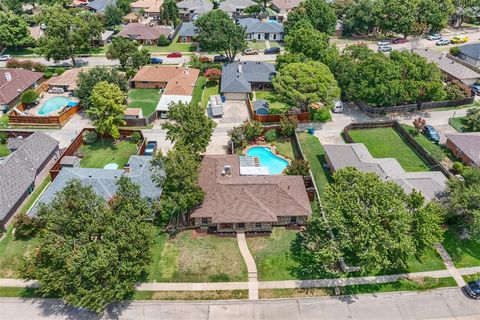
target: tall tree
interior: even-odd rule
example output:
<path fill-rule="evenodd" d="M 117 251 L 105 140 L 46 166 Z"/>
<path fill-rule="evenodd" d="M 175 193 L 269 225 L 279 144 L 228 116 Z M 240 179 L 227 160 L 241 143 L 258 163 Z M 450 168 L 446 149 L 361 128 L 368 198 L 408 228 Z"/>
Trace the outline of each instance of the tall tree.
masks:
<path fill-rule="evenodd" d="M 122 9 L 115 5 L 107 5 L 104 11 L 105 26 L 111 28 L 122 23 L 122 19 L 125 14 Z"/>
<path fill-rule="evenodd" d="M 419 0 L 383 0 L 382 18 L 380 21 L 380 27 L 383 32 L 395 32 L 403 34 L 405 38 L 415 32 L 417 27 L 416 10 Z"/>
<path fill-rule="evenodd" d="M 33 39 L 31 38 L 27 23 L 22 18 L 10 11 L 2 11 L 0 14 L 0 52 L 7 47 L 18 48 L 18 47 L 31 45 L 33 43 Z"/>
<path fill-rule="evenodd" d="M 427 30 L 431 33 L 435 32 L 439 32 L 447 26 L 449 18 L 455 11 L 451 0 L 420 0 L 417 7 L 417 20 L 419 24 L 425 25 Z"/>
<path fill-rule="evenodd" d="M 39 0 L 37 3 L 42 5 L 49 6 L 59 5 L 65 8 L 67 8 L 72 4 L 72 0 Z"/>
<path fill-rule="evenodd" d="M 150 247 L 153 242 L 153 228 L 145 219 L 151 216 L 150 208 L 140 194 L 140 187 L 132 183 L 129 178 L 123 176 L 118 180 L 116 196 L 108 203 L 95 193 L 91 186 L 86 186 L 75 180 L 70 181 L 65 188 L 57 193 L 51 203 L 41 206 L 38 215 L 42 228 L 37 249 L 27 260 L 22 274 L 28 279 L 37 279 L 41 285 L 38 291 L 47 296 L 56 296 L 69 304 L 100 312 L 111 302 L 123 300 L 131 295 L 150 261 Z"/>
<path fill-rule="evenodd" d="M 103 30 L 103 26 L 99 18 L 95 15 L 79 15 L 76 10 L 62 8 L 60 5 L 45 8 L 40 19 L 45 25 L 44 36 L 41 37 L 39 43 L 39 52 L 45 56 L 47 60 L 53 59 L 54 61 L 58 61 L 66 59 L 70 59 L 74 68 L 76 65 L 76 55 L 83 52 L 87 51 L 91 46 L 92 41 L 99 38 Z"/>
<path fill-rule="evenodd" d="M 455 17 L 456 19 L 454 27 L 461 28 L 463 22 L 468 18 L 477 18 L 480 12 L 480 0 L 453 0 L 453 4 L 455 9 Z"/>
<path fill-rule="evenodd" d="M 329 35 L 334 35 L 337 19 L 335 13 L 331 6 L 324 0 L 306 0 L 301 2 L 299 6 L 293 10 L 288 15 L 288 19 L 284 25 L 287 32 L 297 23 L 302 20 L 306 20 L 316 29 Z"/>
<path fill-rule="evenodd" d="M 382 14 L 381 12 L 382 8 L 382 2 L 375 0 L 360 0 L 354 3 L 346 9 L 344 23 L 344 33 L 349 35 L 356 34 L 368 34 L 374 32 L 379 26 Z"/>
<path fill-rule="evenodd" d="M 119 137 L 119 132 L 118 127 L 124 125 L 125 121 L 123 119 L 124 109 L 126 108 L 125 101 L 125 95 L 117 85 L 103 81 L 96 84 L 93 88 L 92 93 L 89 99 L 90 106 L 86 113 L 89 118 L 90 118 L 98 133 L 111 135 L 115 139 Z"/>
<path fill-rule="evenodd" d="M 228 14 L 220 10 L 213 10 L 197 19 L 195 23 L 198 28 L 198 40 L 203 51 L 217 52 L 226 56 L 231 61 L 235 59 L 236 54 L 246 49 L 245 32 L 244 28 L 234 22 L 228 15 Z"/>
<path fill-rule="evenodd" d="M 180 18 L 179 9 L 175 0 L 165 0 L 162 5 L 160 9 L 160 21 L 164 24 L 177 26 L 180 21 Z"/>
<path fill-rule="evenodd" d="M 131 62 L 131 57 L 138 49 L 138 45 L 133 41 L 129 39 L 122 37 L 115 37 L 113 40 L 106 53 L 107 58 L 113 60 L 118 59 L 122 70 L 126 70 L 126 68 Z"/>

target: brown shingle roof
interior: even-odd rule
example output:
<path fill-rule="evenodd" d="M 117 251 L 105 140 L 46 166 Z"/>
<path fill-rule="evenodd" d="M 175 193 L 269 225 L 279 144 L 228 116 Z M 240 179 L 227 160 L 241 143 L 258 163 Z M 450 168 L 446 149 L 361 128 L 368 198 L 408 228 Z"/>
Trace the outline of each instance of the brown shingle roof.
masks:
<path fill-rule="evenodd" d="M 447 139 L 451 141 L 457 148 L 477 165 L 480 165 L 480 133 L 463 133 L 459 134 L 446 134 Z"/>
<path fill-rule="evenodd" d="M 150 26 L 140 23 L 128 23 L 118 34 L 119 36 L 126 37 L 134 39 L 143 40 L 155 40 L 159 38 L 162 34 L 168 37 L 172 33 L 172 29 L 168 27 L 158 26 Z"/>
<path fill-rule="evenodd" d="M 200 71 L 196 69 L 177 67 L 164 67 L 156 66 L 154 67 L 145 67 L 140 69 L 132 80 L 132 81 L 149 82 L 154 82 L 167 83 L 163 94 L 170 95 L 191 95 Z"/>
<path fill-rule="evenodd" d="M 300 4 L 302 0 L 274 0 L 270 3 L 274 6 L 279 9 L 288 10 L 294 9 L 295 8 Z"/>
<path fill-rule="evenodd" d="M 65 71 L 61 75 L 50 78 L 46 83 L 53 87 L 58 86 L 65 86 L 70 90 L 76 90 L 77 88 L 77 81 L 79 74 L 87 69 L 88 68 L 73 68 L 75 69 L 70 69 Z"/>
<path fill-rule="evenodd" d="M 43 77 L 43 73 L 37 72 L 21 69 L 0 69 L 0 104 L 8 104 L 14 100 L 26 90 Z"/>
<path fill-rule="evenodd" d="M 205 193 L 204 203 L 192 213 L 191 218 L 211 217 L 213 223 L 274 222 L 281 216 L 311 216 L 311 209 L 307 193 L 305 189 L 302 176 L 239 176 L 239 157 L 234 155 L 216 156 L 204 156 L 199 180 L 199 184 Z M 230 177 L 222 176 L 221 172 L 225 165 L 231 165 L 232 173 Z"/>
<path fill-rule="evenodd" d="M 162 0 L 140 0 L 132 3 L 130 4 L 131 8 L 141 8 L 145 9 L 145 12 L 160 12 L 160 8 L 162 5 L 164 1 Z"/>

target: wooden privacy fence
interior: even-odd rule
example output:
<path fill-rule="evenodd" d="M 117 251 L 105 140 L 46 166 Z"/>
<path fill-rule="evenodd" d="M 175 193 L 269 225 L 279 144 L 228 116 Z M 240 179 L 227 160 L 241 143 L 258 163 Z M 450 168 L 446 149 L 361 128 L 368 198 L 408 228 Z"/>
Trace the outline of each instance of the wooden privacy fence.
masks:
<path fill-rule="evenodd" d="M 260 115 L 256 113 L 253 109 L 253 106 L 251 101 L 249 97 L 247 96 L 246 104 L 249 111 L 250 117 L 254 120 L 263 123 L 276 123 L 280 122 L 282 114 L 276 114 Z M 299 122 L 309 122 L 310 120 L 310 112 L 301 112 L 299 113 L 292 113 L 284 114 L 282 115 L 288 116 L 292 116 L 296 117 Z"/>
<path fill-rule="evenodd" d="M 82 106 L 78 105 L 73 107 L 68 108 L 58 115 L 54 116 L 24 116 L 18 113 L 12 109 L 8 115 L 9 117 L 9 123 L 13 125 L 29 125 L 33 126 L 37 125 L 48 126 L 62 126 L 73 116 L 78 113 Z"/>
<path fill-rule="evenodd" d="M 124 119 L 125 122 L 125 126 L 134 127 L 139 127 L 146 126 L 152 123 L 156 120 L 158 119 L 158 115 L 156 111 L 153 112 L 153 113 L 146 117 L 137 119 Z"/>

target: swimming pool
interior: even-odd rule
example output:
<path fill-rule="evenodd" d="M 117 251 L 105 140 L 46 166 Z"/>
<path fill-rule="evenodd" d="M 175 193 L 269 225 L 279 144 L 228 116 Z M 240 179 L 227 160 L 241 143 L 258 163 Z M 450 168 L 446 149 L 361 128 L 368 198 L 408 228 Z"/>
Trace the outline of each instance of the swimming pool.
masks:
<path fill-rule="evenodd" d="M 273 154 L 270 148 L 262 147 L 253 147 L 246 151 L 246 156 L 254 156 L 258 157 L 260 161 L 260 165 L 268 168 L 270 175 L 274 175 L 281 174 L 288 165 L 288 161 L 285 160 Z"/>
<path fill-rule="evenodd" d="M 55 96 L 57 97 L 52 97 L 47 99 L 42 105 L 37 112 L 38 115 L 47 115 L 62 108 L 72 101 L 72 100 L 67 97 L 63 96 Z"/>

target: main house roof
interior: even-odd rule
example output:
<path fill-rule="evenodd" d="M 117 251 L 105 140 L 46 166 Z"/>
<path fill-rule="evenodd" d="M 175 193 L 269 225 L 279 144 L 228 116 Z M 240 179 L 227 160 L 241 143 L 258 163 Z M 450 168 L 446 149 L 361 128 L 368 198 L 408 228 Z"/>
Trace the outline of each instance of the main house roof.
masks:
<path fill-rule="evenodd" d="M 476 44 L 469 44 L 458 47 L 459 48 L 461 53 L 472 58 L 477 59 L 475 60 L 480 60 L 480 44 L 478 43 L 474 43 Z"/>
<path fill-rule="evenodd" d="M 255 18 L 246 18 L 238 20 L 238 23 L 245 28 L 245 33 L 283 33 L 284 31 L 283 24 L 275 21 L 261 21 Z"/>
<path fill-rule="evenodd" d="M 480 133 L 476 132 L 477 133 L 468 133 L 448 134 L 446 135 L 447 139 L 451 141 L 456 147 L 472 161 L 478 166 L 480 163 Z"/>
<path fill-rule="evenodd" d="M 235 62 L 224 65 L 222 69 L 221 90 L 222 93 L 251 93 L 251 83 L 271 83 L 275 73 L 275 67 L 273 64 L 269 63 L 254 61 L 246 61 L 244 62 Z"/>
<path fill-rule="evenodd" d="M 43 77 L 43 73 L 30 71 L 31 70 L 19 69 L 8 68 L 6 69 L 0 69 L 0 105 L 4 104 L 8 104 L 14 100 L 26 90 Z"/>
<path fill-rule="evenodd" d="M 89 69 L 86 68 L 72 68 L 74 69 L 69 69 L 62 73 L 61 75 L 55 76 L 49 79 L 46 83 L 51 86 L 53 87 L 58 86 L 63 86 L 67 87 L 68 90 L 76 90 L 77 88 L 77 80 L 80 73 L 85 71 Z"/>
<path fill-rule="evenodd" d="M 239 157 L 234 155 L 208 155 L 203 158 L 199 181 L 199 185 L 205 193 L 204 203 L 191 214 L 191 218 L 212 218 L 212 223 L 238 223 L 261 222 L 278 222 L 278 217 L 293 216 L 308 216 L 312 214 L 308 196 L 301 176 L 240 176 L 240 168 Z M 222 175 L 222 171 L 226 165 L 231 167 L 231 176 Z"/>
<path fill-rule="evenodd" d="M 183 22 L 181 27 L 178 33 L 178 36 L 183 37 L 194 37 L 198 35 L 197 30 L 197 28 L 194 23 L 190 22 Z"/>
<path fill-rule="evenodd" d="M 238 11 L 238 10 L 242 10 L 246 8 L 257 4 L 256 2 L 249 0 L 225 0 L 220 3 L 219 8 L 221 10 L 230 13 L 234 13 Z"/>
<path fill-rule="evenodd" d="M 191 95 L 193 91 L 195 83 L 199 75 L 200 70 L 186 67 L 186 68 L 175 66 L 164 67 L 162 66 L 156 66 L 152 67 L 144 67 L 140 69 L 132 80 L 134 82 L 151 82 L 166 83 L 163 95 Z"/>
<path fill-rule="evenodd" d="M 128 23 L 118 34 L 118 36 L 141 40 L 154 40 L 158 39 L 162 35 L 168 37 L 172 33 L 172 29 L 170 27 L 158 26 L 149 26 L 142 23 Z"/>

